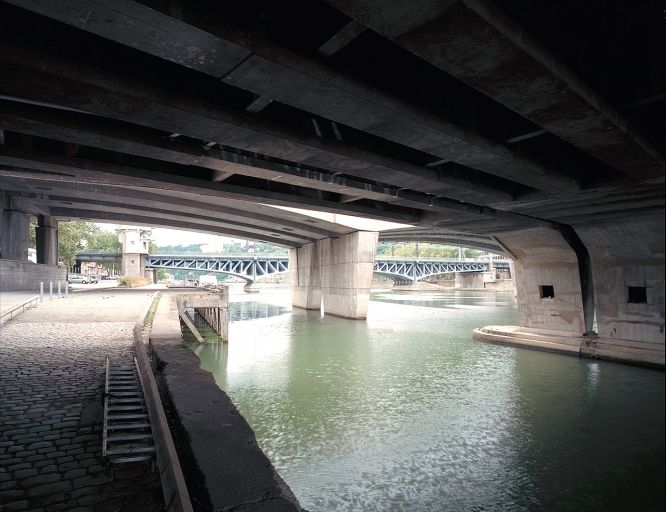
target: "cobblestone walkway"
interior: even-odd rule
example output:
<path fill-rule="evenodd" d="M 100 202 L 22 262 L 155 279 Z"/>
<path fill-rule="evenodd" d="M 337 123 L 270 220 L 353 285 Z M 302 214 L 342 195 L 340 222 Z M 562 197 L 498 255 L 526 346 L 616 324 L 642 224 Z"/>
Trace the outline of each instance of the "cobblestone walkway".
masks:
<path fill-rule="evenodd" d="M 0 512 L 26 511 L 37 512 L 71 512 L 162 511 L 164 507 L 158 473 L 152 471 L 149 462 L 113 466 L 101 454 L 103 405 L 104 360 L 107 355 L 113 360 L 131 360 L 132 328 L 148 301 L 148 293 L 134 290 L 101 290 L 44 303 L 9 322 L 0 329 Z"/>

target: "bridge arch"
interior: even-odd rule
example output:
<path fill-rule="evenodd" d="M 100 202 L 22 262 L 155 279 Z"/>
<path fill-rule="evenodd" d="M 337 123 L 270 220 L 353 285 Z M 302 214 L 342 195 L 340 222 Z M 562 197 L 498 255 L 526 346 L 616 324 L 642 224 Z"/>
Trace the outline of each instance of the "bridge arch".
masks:
<path fill-rule="evenodd" d="M 230 275 L 243 279 L 247 285 L 253 284 L 259 277 L 287 272 L 289 263 L 288 256 L 261 257 L 253 256 L 219 256 L 183 255 L 150 255 L 146 265 L 151 268 L 157 268 L 192 271 L 200 271 Z"/>

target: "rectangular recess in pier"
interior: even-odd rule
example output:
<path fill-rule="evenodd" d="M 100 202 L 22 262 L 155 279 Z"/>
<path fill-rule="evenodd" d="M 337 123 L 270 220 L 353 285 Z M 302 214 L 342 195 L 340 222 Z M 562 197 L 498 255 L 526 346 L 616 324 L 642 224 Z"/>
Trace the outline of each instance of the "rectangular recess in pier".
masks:
<path fill-rule="evenodd" d="M 540 292 L 540 296 L 542 299 L 545 298 L 553 298 L 555 297 L 553 285 L 540 285 L 539 288 Z"/>

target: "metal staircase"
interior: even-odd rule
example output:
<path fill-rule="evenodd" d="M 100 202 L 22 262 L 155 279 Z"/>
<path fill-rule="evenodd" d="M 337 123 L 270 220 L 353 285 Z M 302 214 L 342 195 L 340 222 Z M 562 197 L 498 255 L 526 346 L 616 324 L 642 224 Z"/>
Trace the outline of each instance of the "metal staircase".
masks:
<path fill-rule="evenodd" d="M 108 457 L 112 463 L 127 463 L 151 460 L 155 450 L 148 413 L 146 407 L 142 385 L 138 373 L 136 358 L 130 363 L 111 363 L 107 356 L 106 361 L 106 370 L 104 404 L 103 445 L 103 455 Z"/>

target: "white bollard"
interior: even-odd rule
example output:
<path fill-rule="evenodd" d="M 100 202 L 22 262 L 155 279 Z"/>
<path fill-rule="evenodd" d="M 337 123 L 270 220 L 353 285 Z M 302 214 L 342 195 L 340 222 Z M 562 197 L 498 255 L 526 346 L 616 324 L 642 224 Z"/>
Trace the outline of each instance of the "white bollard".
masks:
<path fill-rule="evenodd" d="M 40 283 L 39 302 L 42 303 L 43 303 L 44 287 L 44 283 L 42 282 L 40 282 Z"/>
<path fill-rule="evenodd" d="M 53 282 L 49 282 L 49 300 L 51 301 L 53 298 Z"/>
<path fill-rule="evenodd" d="M 57 282 L 57 298 L 61 298 L 61 282 L 59 279 Z"/>
<path fill-rule="evenodd" d="M 65 298 L 69 297 L 68 296 L 68 287 L 69 289 L 68 284 L 69 284 L 68 281 L 65 281 Z"/>

